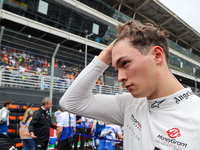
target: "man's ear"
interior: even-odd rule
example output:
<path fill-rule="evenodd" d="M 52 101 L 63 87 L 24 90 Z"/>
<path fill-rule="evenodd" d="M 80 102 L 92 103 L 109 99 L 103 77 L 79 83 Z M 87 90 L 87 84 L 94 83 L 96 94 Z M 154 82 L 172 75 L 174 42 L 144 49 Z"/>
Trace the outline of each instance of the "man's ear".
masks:
<path fill-rule="evenodd" d="M 159 46 L 154 46 L 152 49 L 152 53 L 154 57 L 154 59 L 157 65 L 158 64 L 159 64 L 163 61 L 164 57 L 164 53 L 163 49 Z"/>

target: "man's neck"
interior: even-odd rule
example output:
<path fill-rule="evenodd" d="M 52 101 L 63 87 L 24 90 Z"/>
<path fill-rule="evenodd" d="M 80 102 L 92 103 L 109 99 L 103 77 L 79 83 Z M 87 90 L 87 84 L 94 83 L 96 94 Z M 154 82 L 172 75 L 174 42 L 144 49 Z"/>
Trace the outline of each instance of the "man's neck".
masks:
<path fill-rule="evenodd" d="M 45 107 L 43 105 L 41 108 L 46 111 L 47 111 Z"/>

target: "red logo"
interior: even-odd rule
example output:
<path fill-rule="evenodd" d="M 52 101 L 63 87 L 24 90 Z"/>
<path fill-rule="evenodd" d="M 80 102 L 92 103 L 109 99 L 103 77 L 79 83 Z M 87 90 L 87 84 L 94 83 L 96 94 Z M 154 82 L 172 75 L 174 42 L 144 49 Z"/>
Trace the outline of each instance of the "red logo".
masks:
<path fill-rule="evenodd" d="M 180 131 L 178 128 L 171 128 L 173 129 L 168 129 L 170 130 L 166 131 L 167 133 L 170 138 L 176 138 L 181 136 Z"/>

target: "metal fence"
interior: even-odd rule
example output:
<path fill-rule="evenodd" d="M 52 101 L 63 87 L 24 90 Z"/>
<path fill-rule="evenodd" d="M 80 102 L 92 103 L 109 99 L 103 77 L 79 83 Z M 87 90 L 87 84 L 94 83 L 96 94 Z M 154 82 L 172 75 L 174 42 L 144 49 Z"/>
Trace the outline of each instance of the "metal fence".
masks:
<path fill-rule="evenodd" d="M 51 77 L 46 75 L 37 75 L 36 72 L 32 71 L 33 72 L 28 72 L 20 73 L 19 71 L 15 70 L 7 70 L 3 68 L 3 69 L 0 70 L 0 86 L 8 87 L 23 88 L 33 89 L 37 90 L 41 90 L 50 91 L 50 89 Z M 128 92 L 125 88 L 121 88 L 118 86 L 101 85 L 95 84 L 92 90 L 93 93 L 96 94 L 106 94 L 113 95 L 117 93 Z M 70 86 L 67 82 L 67 80 L 62 78 L 56 77 L 54 77 L 53 80 L 53 91 L 62 92 L 64 93 L 69 87 Z"/>

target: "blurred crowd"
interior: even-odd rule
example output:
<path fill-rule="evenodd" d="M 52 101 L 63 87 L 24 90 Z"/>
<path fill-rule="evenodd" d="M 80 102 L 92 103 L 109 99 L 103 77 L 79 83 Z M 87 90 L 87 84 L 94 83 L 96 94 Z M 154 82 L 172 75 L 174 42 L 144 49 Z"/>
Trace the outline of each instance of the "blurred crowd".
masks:
<path fill-rule="evenodd" d="M 41 75 L 42 76 L 47 76 L 48 74 L 48 68 L 51 67 L 51 58 L 46 58 L 37 54 L 29 53 L 31 52 L 21 51 L 14 48 L 2 48 L 2 50 L 0 50 L 0 67 L 8 71 L 6 73 L 10 74 L 11 71 L 14 70 L 18 72 L 20 74 L 16 74 L 18 79 L 19 78 L 28 79 L 28 78 L 32 79 L 32 77 L 39 81 L 40 82 Z M 69 87 L 74 80 L 78 75 L 84 68 L 83 65 L 74 63 L 64 62 L 60 60 L 56 59 L 55 62 L 54 68 L 59 68 L 63 70 L 63 76 L 59 79 L 58 80 L 58 87 Z M 112 72 L 108 72 L 108 71 L 104 73 L 104 77 L 107 77 L 111 78 L 112 79 L 117 79 L 117 76 Z M 103 77 L 101 77 L 97 80 L 96 84 L 99 85 L 104 85 L 103 78 Z M 44 87 L 49 89 L 49 83 L 45 83 L 48 84 Z M 34 85 L 40 87 L 39 83 Z M 30 73 L 26 77 L 27 74 L 25 73 Z"/>

